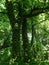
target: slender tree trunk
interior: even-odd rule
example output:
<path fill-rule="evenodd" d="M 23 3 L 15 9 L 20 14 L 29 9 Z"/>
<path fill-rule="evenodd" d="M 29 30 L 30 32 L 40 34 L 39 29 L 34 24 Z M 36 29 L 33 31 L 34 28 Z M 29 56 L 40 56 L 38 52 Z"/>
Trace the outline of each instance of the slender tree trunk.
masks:
<path fill-rule="evenodd" d="M 24 62 L 28 62 L 29 58 L 29 50 L 30 50 L 28 37 L 27 36 L 27 21 L 24 17 L 22 24 L 22 34 L 23 44 L 24 56 Z"/>
<path fill-rule="evenodd" d="M 37 54 L 37 46 L 36 46 L 37 44 L 35 42 L 36 41 L 36 31 L 35 31 L 35 28 L 34 25 L 32 24 L 32 39 L 31 39 L 31 47 L 33 51 L 32 51 L 33 54 L 32 54 L 32 57 L 35 59 Z M 35 44 L 34 44 L 35 43 Z"/>
<path fill-rule="evenodd" d="M 34 41 L 34 37 L 35 31 L 33 23 L 32 25 L 32 34 L 31 45 L 32 46 Z"/>

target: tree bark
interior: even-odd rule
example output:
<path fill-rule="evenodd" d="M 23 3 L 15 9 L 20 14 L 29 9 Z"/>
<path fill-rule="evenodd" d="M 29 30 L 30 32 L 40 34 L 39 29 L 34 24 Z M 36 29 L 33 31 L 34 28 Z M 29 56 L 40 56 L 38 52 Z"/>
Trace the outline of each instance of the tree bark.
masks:
<path fill-rule="evenodd" d="M 17 58 L 18 61 L 20 54 L 20 25 L 18 24 L 21 24 L 17 22 L 20 22 L 18 20 L 16 21 L 13 11 L 13 6 L 12 1 L 10 1 L 6 0 L 6 5 L 8 18 L 9 18 L 12 29 L 12 56 L 13 58 Z"/>

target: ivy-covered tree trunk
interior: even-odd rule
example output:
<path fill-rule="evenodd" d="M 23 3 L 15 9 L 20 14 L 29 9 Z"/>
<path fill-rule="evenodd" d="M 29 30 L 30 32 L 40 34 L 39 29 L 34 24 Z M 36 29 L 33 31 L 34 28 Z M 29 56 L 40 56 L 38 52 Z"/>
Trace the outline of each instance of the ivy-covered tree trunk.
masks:
<path fill-rule="evenodd" d="M 20 22 L 18 20 L 16 21 L 13 11 L 13 6 L 12 1 L 10 1 L 6 0 L 6 2 L 7 14 L 9 18 L 12 29 L 12 56 L 13 58 L 17 58 L 17 60 L 19 60 L 20 52 L 20 25 L 18 24 L 21 24 L 17 22 Z"/>
<path fill-rule="evenodd" d="M 20 57 L 20 28 L 18 24 L 18 27 L 14 28 L 12 32 L 13 32 L 12 38 L 13 42 L 12 47 L 12 51 L 13 57 L 16 57 L 18 61 Z"/>

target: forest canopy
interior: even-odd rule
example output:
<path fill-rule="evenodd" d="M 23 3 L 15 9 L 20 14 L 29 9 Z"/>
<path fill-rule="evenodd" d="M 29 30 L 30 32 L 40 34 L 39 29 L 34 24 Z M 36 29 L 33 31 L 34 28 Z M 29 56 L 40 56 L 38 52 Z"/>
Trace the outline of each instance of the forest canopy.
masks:
<path fill-rule="evenodd" d="M 0 0 L 0 65 L 8 65 L 6 64 L 11 65 L 49 65 L 49 0 Z"/>

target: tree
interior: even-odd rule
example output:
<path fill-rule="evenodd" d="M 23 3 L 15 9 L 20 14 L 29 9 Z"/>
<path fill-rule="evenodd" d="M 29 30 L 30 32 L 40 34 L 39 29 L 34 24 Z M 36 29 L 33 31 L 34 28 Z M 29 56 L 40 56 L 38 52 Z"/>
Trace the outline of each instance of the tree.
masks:
<path fill-rule="evenodd" d="M 36 41 L 36 43 L 39 43 L 37 45 L 41 43 L 40 40 L 41 38 L 42 40 L 42 36 L 39 35 L 42 35 L 43 31 L 42 31 L 42 34 L 41 31 L 41 30 L 38 29 L 42 29 L 45 31 L 43 32 L 47 32 L 48 34 L 47 30 L 44 29 L 46 27 L 40 28 L 42 27 L 41 22 L 42 24 L 45 20 L 46 22 L 46 20 L 48 17 L 46 19 L 44 18 L 45 19 L 41 21 L 39 21 L 43 18 L 39 18 L 43 16 L 42 14 L 44 14 L 44 16 L 46 16 L 46 12 L 48 14 L 47 12 L 49 12 L 49 5 L 48 7 L 49 1 L 48 4 L 45 0 L 45 2 L 40 2 L 39 0 L 35 1 L 35 0 L 32 1 L 28 0 L 29 1 L 24 0 L 26 1 L 20 0 L 15 1 L 17 0 L 5 0 L 4 5 L 5 3 L 5 9 L 1 10 L 0 13 L 2 16 L 5 15 L 7 16 L 9 21 L 10 21 L 10 23 L 12 30 L 12 45 L 11 43 L 12 50 L 11 55 L 12 53 L 12 58 L 15 59 L 15 63 L 17 60 L 19 63 L 20 60 L 24 62 L 30 62 L 32 60 L 33 56 L 32 55 L 32 50 L 34 52 L 35 50 L 34 56 L 36 56 L 37 52 L 37 48 L 41 47 L 39 46 L 38 46 L 34 48 L 33 47 Z M 29 42 L 28 35 L 27 34 L 30 26 L 33 27 L 29 29 L 32 31 L 32 35 L 31 42 Z M 9 45 L 5 46 L 6 45 L 6 41 L 5 43 L 4 41 L 5 44 L 2 45 L 4 46 L 2 47 L 1 48 L 5 47 L 4 49 L 10 46 L 7 46 Z M 32 17 L 32 20 L 28 22 L 28 18 L 30 20 Z M 28 28 L 28 24 L 26 23 L 31 23 L 29 26 Z M 30 30 L 29 32 L 31 33 Z M 34 3 L 31 3 L 32 2 Z"/>

